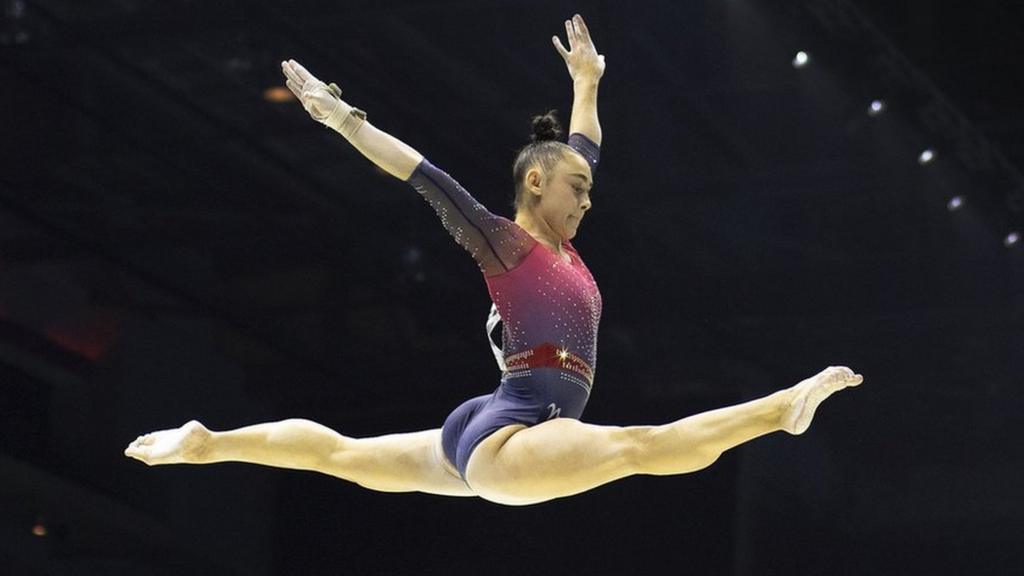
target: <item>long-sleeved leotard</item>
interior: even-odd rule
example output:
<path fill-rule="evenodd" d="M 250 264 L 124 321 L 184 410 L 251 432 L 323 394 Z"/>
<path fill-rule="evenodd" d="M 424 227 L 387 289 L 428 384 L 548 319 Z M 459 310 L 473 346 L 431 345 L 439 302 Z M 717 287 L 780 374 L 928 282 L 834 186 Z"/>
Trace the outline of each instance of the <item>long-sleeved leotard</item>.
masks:
<path fill-rule="evenodd" d="M 593 277 L 569 240 L 561 244 L 572 260 L 568 263 L 516 224 L 487 210 L 451 177 L 424 159 L 407 181 L 434 207 L 447 231 L 476 259 L 503 322 L 502 340 L 505 366 L 501 383 L 496 392 L 464 402 L 446 420 L 442 435 L 446 455 L 464 477 L 471 450 L 490 433 L 508 424 L 521 423 L 531 425 L 558 416 L 580 418 L 589 396 L 596 359 L 597 330 L 601 311 L 601 297 Z M 596 170 L 600 147 L 581 134 L 571 134 L 568 143 Z"/>

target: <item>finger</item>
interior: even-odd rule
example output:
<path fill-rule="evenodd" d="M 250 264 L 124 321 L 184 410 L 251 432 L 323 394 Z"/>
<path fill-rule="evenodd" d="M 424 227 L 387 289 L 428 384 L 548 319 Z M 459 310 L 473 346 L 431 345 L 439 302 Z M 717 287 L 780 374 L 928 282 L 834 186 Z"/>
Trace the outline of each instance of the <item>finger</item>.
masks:
<path fill-rule="evenodd" d="M 574 23 L 580 34 L 585 35 L 589 34 L 589 31 L 581 15 L 577 14 L 573 18 Z"/>
<path fill-rule="evenodd" d="M 289 62 L 282 62 L 282 70 L 287 78 L 294 83 L 301 89 L 303 82 L 298 75 Z"/>
<path fill-rule="evenodd" d="M 572 21 L 580 32 L 580 35 L 586 38 L 590 38 L 590 30 L 587 26 L 587 23 L 583 22 L 583 16 L 579 14 L 572 16 Z"/>
<path fill-rule="evenodd" d="M 301 89 L 295 82 L 289 79 L 285 81 L 287 86 L 297 99 L 301 100 Z"/>
<path fill-rule="evenodd" d="M 589 30 L 581 16 L 577 14 L 574 21 L 579 32 L 581 40 L 588 43 L 592 43 L 590 36 Z"/>
<path fill-rule="evenodd" d="M 567 39 L 569 44 L 569 50 L 575 50 L 575 31 L 570 20 L 566 20 L 565 23 L 567 35 Z"/>
<path fill-rule="evenodd" d="M 303 66 L 294 60 L 290 60 L 291 68 L 296 74 L 298 78 L 303 84 L 311 78 L 315 78 Z"/>
<path fill-rule="evenodd" d="M 581 27 L 579 25 L 579 16 L 577 15 L 571 19 L 574 33 L 578 42 L 583 40 Z"/>
<path fill-rule="evenodd" d="M 556 49 L 563 59 L 568 59 L 569 53 L 565 48 L 558 37 L 555 36 L 551 38 Z"/>

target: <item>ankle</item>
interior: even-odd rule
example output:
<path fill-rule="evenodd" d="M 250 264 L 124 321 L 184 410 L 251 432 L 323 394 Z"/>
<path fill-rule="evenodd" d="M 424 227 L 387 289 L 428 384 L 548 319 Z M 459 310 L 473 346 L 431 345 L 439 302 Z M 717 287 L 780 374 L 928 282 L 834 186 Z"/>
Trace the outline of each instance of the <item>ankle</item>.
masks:
<path fill-rule="evenodd" d="M 774 425 L 778 426 L 779 430 L 783 428 L 786 415 L 790 410 L 796 397 L 796 391 L 795 386 L 775 392 L 769 398 L 773 401 L 770 403 L 771 409 L 770 417 Z"/>
<path fill-rule="evenodd" d="M 181 451 L 181 455 L 187 462 L 196 463 L 208 463 L 214 460 L 214 454 L 215 436 L 220 434 L 212 432 L 199 422 L 194 420 L 189 422 L 185 426 L 186 434 L 182 440 Z"/>

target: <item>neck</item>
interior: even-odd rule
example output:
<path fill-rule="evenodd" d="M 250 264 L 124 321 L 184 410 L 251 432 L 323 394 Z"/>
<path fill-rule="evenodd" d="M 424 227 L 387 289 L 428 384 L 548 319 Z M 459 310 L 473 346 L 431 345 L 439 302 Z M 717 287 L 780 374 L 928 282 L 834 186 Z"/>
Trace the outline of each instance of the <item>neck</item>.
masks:
<path fill-rule="evenodd" d="M 561 237 L 542 219 L 534 216 L 528 212 L 521 211 L 516 214 L 515 223 L 529 233 L 535 239 L 561 255 Z"/>

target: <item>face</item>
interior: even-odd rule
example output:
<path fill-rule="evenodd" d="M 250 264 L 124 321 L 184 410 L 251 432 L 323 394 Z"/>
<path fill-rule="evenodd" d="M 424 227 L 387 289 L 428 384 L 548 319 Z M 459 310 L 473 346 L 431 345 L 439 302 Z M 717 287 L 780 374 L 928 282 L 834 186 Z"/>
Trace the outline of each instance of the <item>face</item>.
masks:
<path fill-rule="evenodd" d="M 540 199 L 535 206 L 536 214 L 546 222 L 551 229 L 561 236 L 563 240 L 570 240 L 575 236 L 584 214 L 591 207 L 590 192 L 592 180 L 589 164 L 578 154 L 567 152 L 546 178 L 538 178 L 532 181 L 538 185 L 530 187 L 532 193 Z M 527 179 L 531 180 L 529 173 Z"/>

